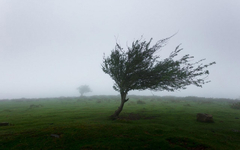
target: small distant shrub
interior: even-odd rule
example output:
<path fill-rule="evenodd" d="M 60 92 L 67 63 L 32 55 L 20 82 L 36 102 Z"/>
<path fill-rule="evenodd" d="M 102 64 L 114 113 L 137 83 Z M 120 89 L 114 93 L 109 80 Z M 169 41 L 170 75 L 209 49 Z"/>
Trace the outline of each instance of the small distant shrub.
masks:
<path fill-rule="evenodd" d="M 185 104 L 187 105 L 183 105 L 186 106 L 192 106 L 189 104 Z"/>
<path fill-rule="evenodd" d="M 95 101 L 98 103 L 99 103 L 103 102 L 100 100 Z"/>
<path fill-rule="evenodd" d="M 200 101 L 199 104 L 212 104 L 214 102 L 210 101 L 202 100 L 204 101 Z"/>
<path fill-rule="evenodd" d="M 138 99 L 137 104 L 146 104 L 144 101 L 140 100 L 139 101 Z"/>
<path fill-rule="evenodd" d="M 26 100 L 24 99 L 15 99 L 17 100 L 12 100 L 10 101 L 17 102 L 24 102 Z"/>
<path fill-rule="evenodd" d="M 173 99 L 172 99 L 170 101 L 173 103 L 177 103 L 181 101 Z"/>
<path fill-rule="evenodd" d="M 112 100 L 108 99 L 105 99 L 106 102 L 110 102 Z"/>
<path fill-rule="evenodd" d="M 240 102 L 236 102 L 238 103 L 233 103 L 231 106 L 231 108 L 236 109 L 240 109 Z"/>
<path fill-rule="evenodd" d="M 30 108 L 36 108 L 43 107 L 41 104 L 37 105 L 32 104 L 31 106 L 30 104 Z"/>
<path fill-rule="evenodd" d="M 129 105 L 137 104 L 135 102 L 131 101 L 126 103 Z"/>

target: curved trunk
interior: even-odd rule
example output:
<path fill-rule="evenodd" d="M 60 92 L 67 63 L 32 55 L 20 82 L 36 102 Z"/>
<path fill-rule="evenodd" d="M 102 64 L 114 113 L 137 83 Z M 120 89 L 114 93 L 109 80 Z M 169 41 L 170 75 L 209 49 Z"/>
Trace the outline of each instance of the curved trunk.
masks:
<path fill-rule="evenodd" d="M 127 100 L 126 99 L 126 95 L 128 94 L 122 93 L 121 94 L 121 103 L 117 110 L 115 111 L 113 115 L 110 116 L 111 119 L 117 119 L 123 108 L 124 104 Z"/>

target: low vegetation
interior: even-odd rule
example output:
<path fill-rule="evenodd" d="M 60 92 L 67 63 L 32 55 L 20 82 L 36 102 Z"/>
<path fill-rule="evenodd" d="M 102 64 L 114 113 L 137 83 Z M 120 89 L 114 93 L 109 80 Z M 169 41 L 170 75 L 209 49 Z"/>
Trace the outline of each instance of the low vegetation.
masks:
<path fill-rule="evenodd" d="M 233 108 L 239 105 L 239 101 L 228 99 L 214 99 L 194 97 L 176 97 L 168 96 L 164 97 L 150 96 L 139 96 L 129 95 L 129 100 L 126 104 L 119 118 L 113 121 L 108 118 L 112 113 L 112 110 L 118 108 L 120 101 L 119 96 L 110 96 L 70 97 L 36 99 L 0 100 L 0 123 L 4 123 L 0 127 L 0 149 L 70 149 L 116 149 L 168 149 L 215 150 L 225 150 L 240 149 L 240 125 L 240 110 Z M 197 122 L 196 117 L 197 113 L 207 113 L 213 116 L 214 123 Z M 139 105 L 139 103 L 144 102 L 144 105 Z"/>
<path fill-rule="evenodd" d="M 231 107 L 231 108 L 236 109 L 240 109 L 240 102 L 236 102 L 232 104 Z"/>

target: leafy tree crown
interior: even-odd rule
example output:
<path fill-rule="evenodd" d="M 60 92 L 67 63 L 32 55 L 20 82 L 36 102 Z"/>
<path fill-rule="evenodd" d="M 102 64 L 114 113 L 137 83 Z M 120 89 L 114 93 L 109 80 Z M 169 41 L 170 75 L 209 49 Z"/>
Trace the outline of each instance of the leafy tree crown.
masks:
<path fill-rule="evenodd" d="M 210 63 L 205 65 L 200 63 L 206 59 L 202 59 L 196 62 L 192 63 L 191 62 L 194 57 L 188 54 L 183 56 L 179 59 L 175 59 L 176 57 L 182 49 L 179 44 L 175 49 L 168 57 L 162 60 L 159 60 L 160 57 L 155 53 L 162 48 L 170 38 L 166 38 L 157 42 L 152 46 L 150 46 L 152 39 L 148 41 L 135 40 L 126 52 L 117 42 L 114 50 L 112 50 L 110 56 L 107 57 L 103 56 L 102 70 L 112 78 L 115 82 L 113 88 L 121 93 L 126 93 L 131 90 L 143 90 L 147 89 L 159 91 L 164 90 L 170 91 L 174 91 L 180 89 L 185 89 L 189 85 L 193 84 L 199 87 L 208 82 L 206 79 L 209 73 L 209 72 L 206 68 L 211 65 L 215 64 L 215 62 Z"/>
<path fill-rule="evenodd" d="M 78 89 L 80 94 L 83 95 L 81 94 L 86 93 L 91 92 L 91 90 L 89 86 L 87 85 L 83 85 L 77 88 Z"/>

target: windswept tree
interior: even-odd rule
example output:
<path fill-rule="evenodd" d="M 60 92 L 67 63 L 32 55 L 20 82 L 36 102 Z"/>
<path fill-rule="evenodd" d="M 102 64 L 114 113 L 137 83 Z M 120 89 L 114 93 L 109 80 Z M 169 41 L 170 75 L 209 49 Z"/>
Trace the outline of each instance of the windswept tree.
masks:
<path fill-rule="evenodd" d="M 147 89 L 155 91 L 160 91 L 164 90 L 169 91 L 173 91 L 182 89 L 186 89 L 186 86 L 190 85 L 194 85 L 198 87 L 202 87 L 202 85 L 210 81 L 206 81 L 209 72 L 206 68 L 216 63 L 214 62 L 203 65 L 202 62 L 206 59 L 202 59 L 196 62 L 192 62 L 193 57 L 188 54 L 183 56 L 179 59 L 176 59 L 176 57 L 180 51 L 182 51 L 179 44 L 174 51 L 170 53 L 169 57 L 162 60 L 159 60 L 160 57 L 155 53 L 162 48 L 171 37 L 165 39 L 157 41 L 153 46 L 150 46 L 152 39 L 148 41 L 137 40 L 132 43 L 131 47 L 128 47 L 128 51 L 124 51 L 122 47 L 117 43 L 114 50 L 112 50 L 110 56 L 107 57 L 103 56 L 102 70 L 112 78 L 115 82 L 112 88 L 120 93 L 121 97 L 121 101 L 120 106 L 114 113 L 111 117 L 114 119 L 118 117 L 128 99 L 126 97 L 129 91 L 134 90 L 145 90 Z"/>
<path fill-rule="evenodd" d="M 82 97 L 84 93 L 92 92 L 91 91 L 91 90 L 88 85 L 83 85 L 77 88 L 79 92 L 81 95 Z"/>

